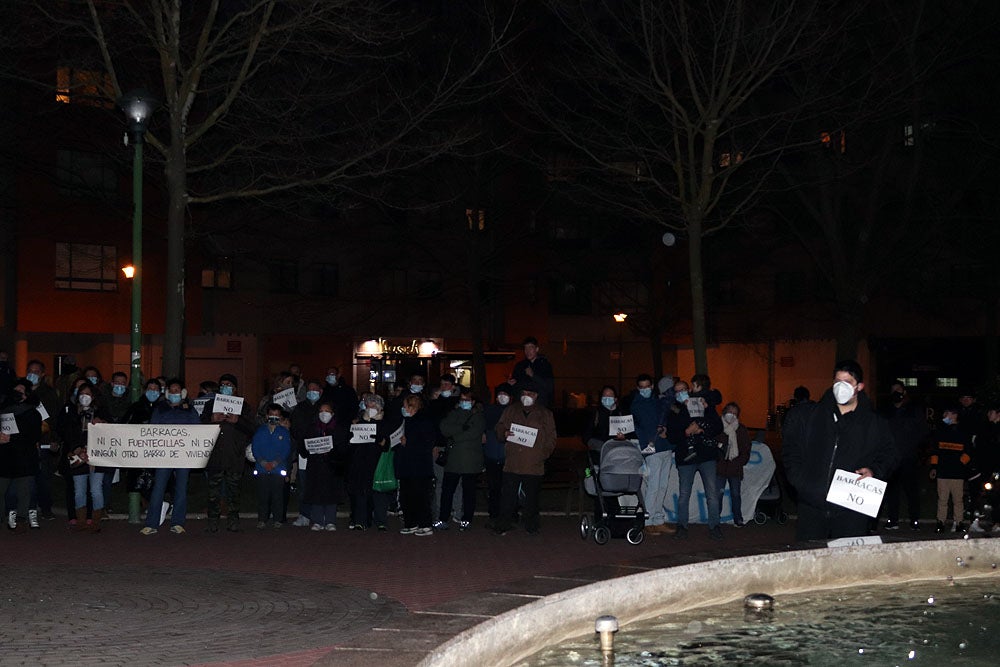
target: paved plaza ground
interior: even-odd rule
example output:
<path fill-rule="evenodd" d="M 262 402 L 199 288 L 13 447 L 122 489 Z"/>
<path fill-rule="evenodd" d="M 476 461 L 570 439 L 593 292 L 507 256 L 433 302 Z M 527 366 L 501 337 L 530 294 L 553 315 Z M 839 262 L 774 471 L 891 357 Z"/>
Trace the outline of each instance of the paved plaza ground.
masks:
<path fill-rule="evenodd" d="M 723 541 L 709 540 L 705 526 L 694 526 L 687 541 L 651 535 L 639 546 L 618 538 L 603 546 L 580 539 L 577 516 L 545 515 L 540 536 L 516 530 L 499 537 L 478 526 L 464 533 L 454 528 L 426 538 L 374 531 L 313 532 L 303 528 L 255 529 L 254 518 L 243 519 L 243 533 L 205 533 L 205 520 L 189 520 L 187 533 L 179 535 L 164 531 L 146 538 L 122 519 L 106 521 L 100 534 L 70 534 L 63 519 L 43 522 L 41 529 L 22 534 L 0 532 L 4 569 L 0 606 L 0 665 L 386 665 L 415 665 L 435 646 L 485 619 L 553 593 L 607 578 L 704 560 L 802 548 L 792 544 L 794 522 L 724 529 Z M 886 539 L 929 539 L 933 534 L 930 523 L 919 534 L 899 530 Z"/>

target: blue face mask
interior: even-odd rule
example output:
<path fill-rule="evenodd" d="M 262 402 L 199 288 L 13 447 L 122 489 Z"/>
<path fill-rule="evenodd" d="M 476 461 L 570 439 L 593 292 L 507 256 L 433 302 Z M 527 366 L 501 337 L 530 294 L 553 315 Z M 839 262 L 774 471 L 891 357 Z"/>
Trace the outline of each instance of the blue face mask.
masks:
<path fill-rule="evenodd" d="M 652 387 L 645 387 L 643 388 L 639 388 L 638 391 L 639 395 L 643 398 L 650 398 L 652 394 Z"/>
<path fill-rule="evenodd" d="M 405 407 L 401 409 L 401 413 L 402 417 L 407 418 L 411 416 L 409 412 L 407 411 Z"/>
<path fill-rule="evenodd" d="M 614 397 L 608 396 L 602 396 L 601 399 L 601 403 L 604 408 L 610 409 L 614 407 L 616 400 Z"/>
<path fill-rule="evenodd" d="M 442 390 L 439 395 L 446 398 L 451 396 L 453 391 L 449 390 Z"/>
<path fill-rule="evenodd" d="M 156 390 L 150 389 L 145 392 L 145 396 L 150 403 L 154 402 L 158 400 L 160 396 L 160 392 Z"/>
<path fill-rule="evenodd" d="M 337 375 L 335 374 L 328 374 L 325 379 L 328 385 L 335 385 L 337 380 Z"/>
<path fill-rule="evenodd" d="M 459 402 L 459 407 L 464 410 L 471 410 L 472 408 L 472 401 L 470 400 L 463 400 Z"/>
<path fill-rule="evenodd" d="M 219 387 L 219 393 L 223 395 L 233 395 L 234 387 L 227 385 L 223 385 Z"/>
<path fill-rule="evenodd" d="M 422 392 L 423 390 L 423 385 L 416 384 L 412 384 L 411 383 L 410 388 L 411 393 L 413 393 L 417 394 Z"/>
<path fill-rule="evenodd" d="M 167 393 L 166 397 L 168 401 L 171 405 L 177 405 L 181 403 L 182 397 L 179 393 L 175 394 L 171 393 Z"/>
<path fill-rule="evenodd" d="M 116 384 L 112 386 L 112 392 L 115 397 L 121 397 L 125 394 L 127 387 L 123 385 Z"/>
<path fill-rule="evenodd" d="M 38 385 L 40 381 L 40 376 L 35 373 L 28 373 L 25 378 L 34 385 Z"/>
<path fill-rule="evenodd" d="M 687 401 L 689 397 L 689 393 L 686 391 L 676 392 L 676 400 L 682 403 Z"/>
<path fill-rule="evenodd" d="M 947 425 L 951 425 L 953 423 L 953 419 L 950 417 L 944 417 L 942 420 L 943 423 Z"/>
<path fill-rule="evenodd" d="M 366 406 L 364 399 L 359 402 L 359 411 L 361 411 L 365 410 Z"/>
<path fill-rule="evenodd" d="M 99 380 L 99 378 L 95 376 L 91 376 L 87 378 L 89 382 L 93 385 L 97 385 Z"/>
<path fill-rule="evenodd" d="M 313 403 L 317 402 L 321 395 L 319 391 L 313 390 L 309 390 L 311 391 L 307 391 L 306 396 L 307 400 Z"/>

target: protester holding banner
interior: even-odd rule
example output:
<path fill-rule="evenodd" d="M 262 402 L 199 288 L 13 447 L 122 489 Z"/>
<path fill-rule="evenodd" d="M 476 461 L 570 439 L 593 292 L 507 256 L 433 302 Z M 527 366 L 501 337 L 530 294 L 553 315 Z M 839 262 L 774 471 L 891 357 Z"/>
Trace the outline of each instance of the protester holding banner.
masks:
<path fill-rule="evenodd" d="M 502 535 L 511 529 L 520 489 L 524 490 L 522 524 L 529 534 L 535 534 L 540 530 L 539 513 L 539 492 L 544 473 L 545 462 L 555 449 L 556 430 L 553 412 L 539 402 L 540 387 L 530 377 L 517 383 L 520 392 L 519 403 L 509 405 L 495 428 L 497 435 L 505 441 L 505 463 L 501 493 L 501 515 L 495 525 L 495 533 Z"/>
<path fill-rule="evenodd" d="M 39 400 L 32 395 L 31 383 L 25 379 L 17 379 L 9 389 L 4 403 L 0 408 L 0 418 L 2 425 L 0 432 L 0 499 L 5 499 L 9 487 L 13 486 L 16 492 L 17 509 L 8 511 L 7 524 L 9 529 L 22 533 L 30 523 L 31 528 L 38 528 L 37 515 L 29 513 L 36 512 L 30 505 L 31 482 L 39 470 L 37 447 L 42 431 L 42 418 L 37 408 Z"/>
<path fill-rule="evenodd" d="M 154 483 L 144 528 L 139 532 L 143 535 L 151 535 L 157 532 L 163 514 L 162 507 L 169 482 L 174 478 L 173 507 L 171 514 L 171 533 L 183 534 L 185 530 L 187 503 L 187 490 L 190 468 L 156 468 L 154 475 Z M 168 383 L 164 399 L 156 404 L 149 424 L 183 424 L 196 425 L 200 423 L 200 416 L 184 397 L 184 383 L 178 379 L 170 379 Z"/>
<path fill-rule="evenodd" d="M 308 480 L 308 455 L 303 442 L 316 421 L 323 386 L 317 380 L 312 380 L 304 385 L 303 400 L 297 403 L 291 412 L 290 421 L 293 446 L 293 459 L 298 460 L 295 475 L 299 499 L 299 515 L 293 525 L 300 527 L 309 527 L 311 519 L 311 508 L 305 497 Z"/>
<path fill-rule="evenodd" d="M 375 432 L 369 437 L 358 438 L 359 442 L 352 438 L 349 447 L 349 460 L 347 478 L 347 490 L 350 497 L 351 509 L 349 528 L 353 530 L 364 530 L 371 527 L 374 507 L 373 484 L 375 470 L 382 452 L 377 440 L 378 426 L 384 419 L 384 402 L 381 396 L 373 393 L 367 393 L 362 396 L 361 402 L 363 406 L 353 424 L 375 425 Z M 382 525 L 386 522 L 383 516 Z"/>
<path fill-rule="evenodd" d="M 401 413 L 404 418 L 404 435 L 395 450 L 395 469 L 399 484 L 399 495 L 404 525 L 399 533 L 428 536 L 433 534 L 431 506 L 434 476 L 433 452 L 438 431 L 432 417 L 426 407 L 423 399 L 418 394 L 411 394 L 404 397 Z"/>
<path fill-rule="evenodd" d="M 100 531 L 100 523 L 104 509 L 103 479 L 106 469 L 89 466 L 87 455 L 87 432 L 93 422 L 111 422 L 110 414 L 98 403 L 94 388 L 85 380 L 81 378 L 76 397 L 65 404 L 60 414 L 59 427 L 63 444 L 63 453 L 60 464 L 60 472 L 68 480 L 72 480 L 73 493 L 72 498 L 74 510 L 70 515 L 70 524 L 78 531 L 87 530 Z M 91 521 L 87 519 L 88 486 L 93 509 Z"/>
<path fill-rule="evenodd" d="M 783 432 L 782 456 L 788 480 L 798 493 L 798 519 L 796 535 L 799 540 L 809 540 L 861 536 L 867 533 L 869 516 L 830 502 L 826 499 L 837 469 L 846 470 L 858 475 L 858 480 L 873 477 L 885 481 L 897 467 L 898 455 L 886 420 L 875 413 L 868 395 L 864 392 L 863 371 L 855 360 L 846 360 L 837 364 L 834 370 L 833 386 L 826 391 L 818 403 L 797 406 L 788 413 Z"/>
<path fill-rule="evenodd" d="M 241 532 L 239 520 L 241 482 L 246 463 L 246 447 L 254 432 L 254 427 L 251 409 L 237 392 L 237 378 L 231 374 L 223 374 L 219 380 L 219 392 L 205 405 L 201 417 L 202 423 L 211 423 L 220 425 L 220 432 L 206 468 L 208 479 L 208 490 L 207 507 L 208 519 L 207 532 L 218 532 L 221 512 L 221 502 L 225 501 L 227 512 L 227 530 L 231 532 Z"/>
<path fill-rule="evenodd" d="M 599 452 L 604 443 L 610 439 L 623 440 L 636 438 L 633 420 L 631 426 L 622 426 L 622 420 L 616 420 L 616 427 L 612 430 L 611 425 L 612 417 L 625 417 L 631 415 L 619 405 L 617 390 L 609 385 L 605 385 L 600 391 L 600 402 L 588 420 L 583 435 L 585 443 L 591 451 Z"/>
<path fill-rule="evenodd" d="M 336 506 L 344 500 L 343 476 L 337 477 L 335 461 L 346 446 L 344 442 L 346 438 L 343 428 L 336 425 L 335 408 L 330 402 L 319 402 L 316 417 L 304 432 L 303 442 L 300 452 L 305 454 L 309 473 L 306 478 L 305 501 L 309 504 L 313 531 L 336 531 Z"/>

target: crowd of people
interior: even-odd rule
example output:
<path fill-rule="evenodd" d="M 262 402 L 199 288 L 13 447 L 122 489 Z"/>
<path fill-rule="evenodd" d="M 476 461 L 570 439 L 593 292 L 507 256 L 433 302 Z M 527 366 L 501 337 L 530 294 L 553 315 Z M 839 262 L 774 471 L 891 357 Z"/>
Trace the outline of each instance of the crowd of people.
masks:
<path fill-rule="evenodd" d="M 348 506 L 347 530 L 388 530 L 391 514 L 401 515 L 399 533 L 425 537 L 454 526 L 465 531 L 476 521 L 477 489 L 485 476 L 487 528 L 502 535 L 518 525 L 531 535 L 540 531 L 539 498 L 546 462 L 557 444 L 553 410 L 554 372 L 534 338 L 524 340 L 524 357 L 485 401 L 446 372 L 434 388 L 418 373 L 388 396 L 356 392 L 333 366 L 322 379 L 305 380 L 298 365 L 281 372 L 256 406 L 245 400 L 239 413 L 215 409 L 220 396 L 241 397 L 237 376 L 228 373 L 189 389 L 180 378 L 151 378 L 136 402 L 129 399 L 127 375 L 116 371 L 107 382 L 96 367 L 75 368 L 73 358 L 54 384 L 47 380 L 44 362 L 31 360 L 20 378 L 0 352 L 0 404 L 6 427 L 0 438 L 0 496 L 6 499 L 8 528 L 18 531 L 39 527 L 39 519 L 53 519 L 51 484 L 60 478 L 65 486 L 66 511 L 71 529 L 97 533 L 110 508 L 112 482 L 118 477 L 127 490 L 129 523 L 142 524 L 141 535 L 155 535 L 168 521 L 170 533 L 185 533 L 190 475 L 204 475 L 207 486 L 207 531 L 240 531 L 241 486 L 248 470 L 254 481 L 258 530 L 286 526 L 290 498 L 297 493 L 299 512 L 292 525 L 319 531 L 336 531 L 338 509 Z M 798 504 L 797 536 L 802 540 L 861 535 L 873 529 L 869 517 L 826 500 L 834 468 L 889 481 L 883 512 L 888 530 L 897 529 L 903 499 L 912 528 L 919 529 L 920 476 L 927 462 L 938 489 L 937 530 L 963 528 L 966 481 L 978 472 L 1000 470 L 1000 406 L 981 411 L 971 394 L 944 411 L 941 425 L 932 432 L 902 383 L 892 384 L 889 404 L 879 413 L 866 393 L 862 369 L 855 361 L 837 364 L 831 386 L 816 403 L 802 386 L 783 422 L 783 469 Z M 726 402 L 705 373 L 685 379 L 640 374 L 627 397 L 606 385 L 587 420 L 581 439 L 595 458 L 607 440 L 629 441 L 641 451 L 646 534 L 687 537 L 694 479 L 700 478 L 705 492 L 708 536 L 721 540 L 720 516 L 728 486 L 734 528 L 746 525 L 741 499 L 744 470 L 751 456 L 751 437 L 735 401 Z M 212 424 L 220 429 L 204 471 L 175 468 L 105 468 L 88 462 L 88 429 L 93 424 Z M 667 496 L 669 474 L 677 467 L 677 499 Z"/>

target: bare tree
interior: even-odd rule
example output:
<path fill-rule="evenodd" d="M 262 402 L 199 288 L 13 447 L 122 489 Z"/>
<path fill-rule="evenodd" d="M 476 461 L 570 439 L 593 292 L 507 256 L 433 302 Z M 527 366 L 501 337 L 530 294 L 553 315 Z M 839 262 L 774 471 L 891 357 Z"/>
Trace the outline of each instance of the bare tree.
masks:
<path fill-rule="evenodd" d="M 424 13 L 407 3 L 384 0 L 249 0 L 244 2 L 163 0 L 68 0 L 56 4 L 42 0 L 20 0 L 17 15 L 34 39 L 56 39 L 63 59 L 98 81 L 97 93 L 110 103 L 132 88 L 144 85 L 163 101 L 147 138 L 162 164 L 167 194 L 167 286 L 164 373 L 174 375 L 183 369 L 185 240 L 195 205 L 230 200 L 251 200 L 295 189 L 355 191 L 366 181 L 420 166 L 470 139 L 439 120 L 442 112 L 490 92 L 471 85 L 482 67 L 508 42 L 509 15 L 499 20 L 488 2 L 462 20 L 448 15 L 447 26 L 467 26 L 450 34 L 436 27 L 441 16 Z M 476 6 L 471 3 L 458 3 L 470 13 Z M 441 12 L 457 11 L 449 4 Z"/>
<path fill-rule="evenodd" d="M 756 198 L 763 176 L 747 177 L 746 172 L 762 164 L 768 170 L 786 146 L 790 120 L 802 107 L 788 104 L 778 78 L 804 60 L 846 17 L 842 14 L 821 16 L 816 2 L 717 0 L 615 0 L 581 3 L 553 0 L 547 4 L 556 20 L 557 50 L 550 54 L 556 79 L 546 96 L 525 80 L 526 97 L 532 109 L 582 158 L 581 168 L 598 172 L 586 182 L 589 193 L 627 216 L 681 232 L 688 251 L 692 308 L 692 325 L 696 372 L 708 372 L 702 240 L 738 218 Z"/>

